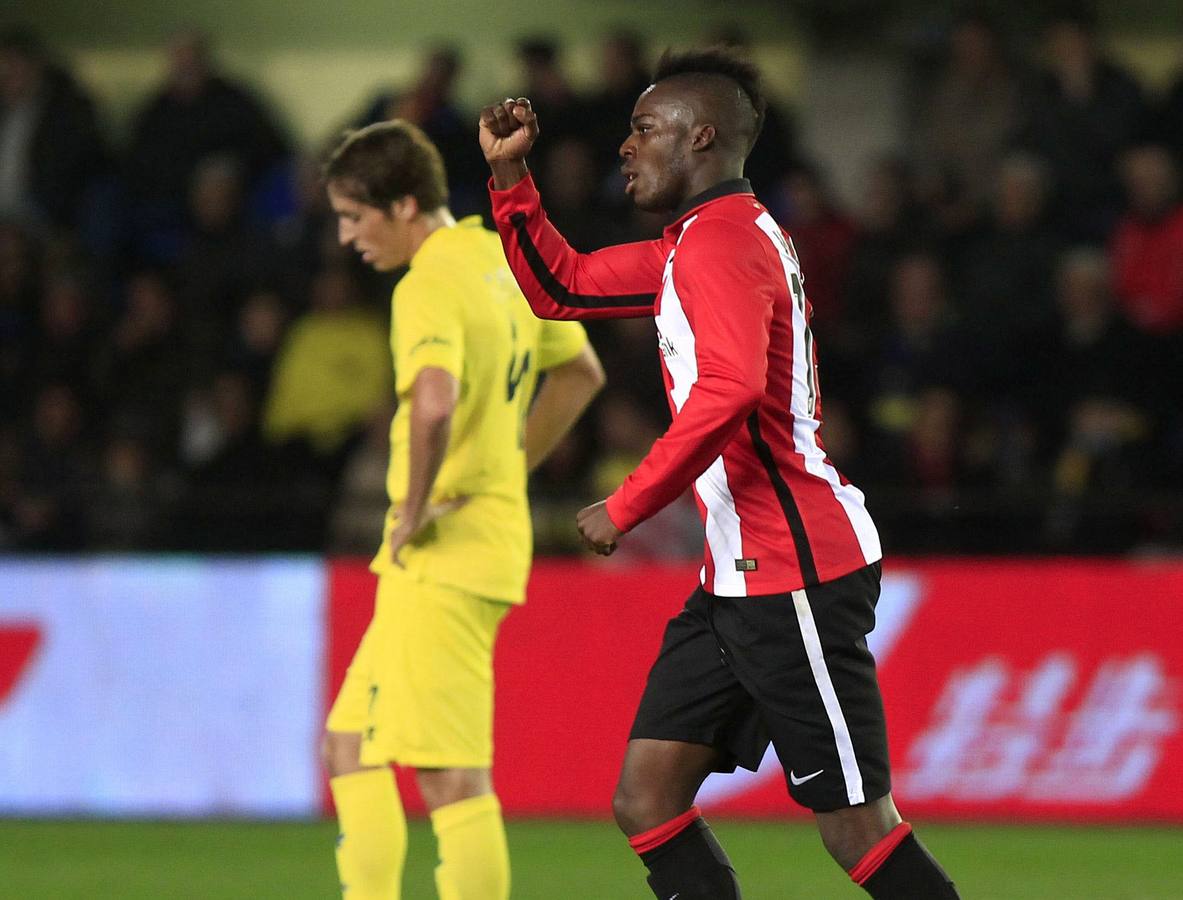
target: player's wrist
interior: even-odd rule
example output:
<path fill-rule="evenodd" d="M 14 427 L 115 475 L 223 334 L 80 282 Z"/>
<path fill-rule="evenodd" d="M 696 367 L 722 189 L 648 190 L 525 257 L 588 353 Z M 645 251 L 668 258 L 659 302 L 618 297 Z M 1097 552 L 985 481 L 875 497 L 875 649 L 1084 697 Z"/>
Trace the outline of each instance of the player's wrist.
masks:
<path fill-rule="evenodd" d="M 510 189 L 524 179 L 530 173 L 524 157 L 520 158 L 489 160 L 494 190 L 504 191 Z"/>

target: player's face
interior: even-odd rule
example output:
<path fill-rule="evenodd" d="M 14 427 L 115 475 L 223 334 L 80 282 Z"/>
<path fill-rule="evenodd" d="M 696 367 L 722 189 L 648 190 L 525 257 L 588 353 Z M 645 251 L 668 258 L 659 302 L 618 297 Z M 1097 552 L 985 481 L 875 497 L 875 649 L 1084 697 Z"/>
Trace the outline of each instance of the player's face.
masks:
<path fill-rule="evenodd" d="M 331 182 L 327 189 L 330 203 L 338 219 L 338 240 L 344 246 L 350 246 L 361 255 L 364 262 L 379 272 L 392 271 L 407 263 L 413 255 L 408 225 L 393 210 L 385 211 L 347 196 Z"/>
<path fill-rule="evenodd" d="M 694 114 L 689 104 L 678 96 L 674 87 L 665 82 L 648 88 L 637 101 L 630 124 L 630 134 L 618 151 L 624 161 L 620 169 L 627 179 L 626 189 L 640 209 L 657 212 L 675 209 L 686 199 L 691 148 L 691 128 L 694 122 Z"/>

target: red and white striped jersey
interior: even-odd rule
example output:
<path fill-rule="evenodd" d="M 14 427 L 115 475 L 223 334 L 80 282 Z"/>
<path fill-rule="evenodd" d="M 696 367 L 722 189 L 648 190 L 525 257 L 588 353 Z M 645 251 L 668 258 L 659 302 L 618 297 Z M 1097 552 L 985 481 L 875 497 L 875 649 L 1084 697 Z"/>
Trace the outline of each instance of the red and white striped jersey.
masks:
<path fill-rule="evenodd" d="M 821 414 L 814 349 L 802 274 L 791 240 L 754 196 L 745 178 L 724 182 L 691 200 L 658 240 L 620 245 L 583 255 L 573 250 L 548 220 L 529 176 L 507 191 L 490 190 L 494 216 L 511 269 L 536 315 L 544 318 L 573 319 L 656 316 L 663 376 L 674 421 L 607 503 L 608 515 L 622 532 L 631 529 L 692 487 L 705 528 L 704 589 L 719 596 L 744 596 L 786 592 L 837 578 L 881 558 L 879 538 L 860 491 L 843 478 L 828 458 L 818 434 Z"/>

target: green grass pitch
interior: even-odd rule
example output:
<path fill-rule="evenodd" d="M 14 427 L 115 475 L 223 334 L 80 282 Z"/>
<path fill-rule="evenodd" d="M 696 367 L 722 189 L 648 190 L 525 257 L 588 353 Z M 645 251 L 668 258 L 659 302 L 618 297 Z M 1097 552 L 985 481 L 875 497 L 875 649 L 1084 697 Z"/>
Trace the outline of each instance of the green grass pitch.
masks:
<path fill-rule="evenodd" d="M 143 898 L 329 900 L 337 896 L 333 852 L 335 823 L 25 821 L 0 819 L 0 898 L 7 900 L 139 900 Z M 1183 897 L 1183 828 L 1082 828 L 919 824 L 917 830 L 954 877 L 966 900 L 1178 900 Z M 535 820 L 509 822 L 515 900 L 643 900 L 649 898 L 640 864 L 608 821 Z M 746 900 L 865 897 L 828 859 L 809 824 L 719 820 L 713 824 L 740 874 Z M 411 821 L 404 899 L 433 898 L 434 842 L 426 821 Z"/>

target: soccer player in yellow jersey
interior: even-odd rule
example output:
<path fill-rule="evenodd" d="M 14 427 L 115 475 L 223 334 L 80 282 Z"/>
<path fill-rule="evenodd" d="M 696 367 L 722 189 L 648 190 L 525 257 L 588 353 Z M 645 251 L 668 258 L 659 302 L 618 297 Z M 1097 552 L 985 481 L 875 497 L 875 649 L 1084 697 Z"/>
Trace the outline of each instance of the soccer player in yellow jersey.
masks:
<path fill-rule="evenodd" d="M 548 454 L 603 384 L 602 367 L 578 324 L 540 321 L 533 316 L 504 260 L 500 240 L 474 217 L 456 222 L 448 210 L 443 163 L 429 139 L 412 124 L 393 120 L 354 132 L 335 150 L 325 168 L 328 195 L 338 219 L 339 239 L 379 272 L 410 266 L 393 293 L 392 342 L 399 406 L 392 422 L 387 488 L 391 501 L 383 541 L 371 567 L 379 576 L 374 614 L 328 718 L 323 750 L 340 824 L 337 859 L 343 894 L 347 900 L 399 897 L 407 828 L 389 762 L 414 768 L 438 843 L 437 889 L 442 900 L 497 900 L 509 894 L 509 861 L 499 804 L 492 787 L 492 649 L 499 624 L 512 606 L 523 601 L 533 542 L 526 493 L 527 472 Z"/>

